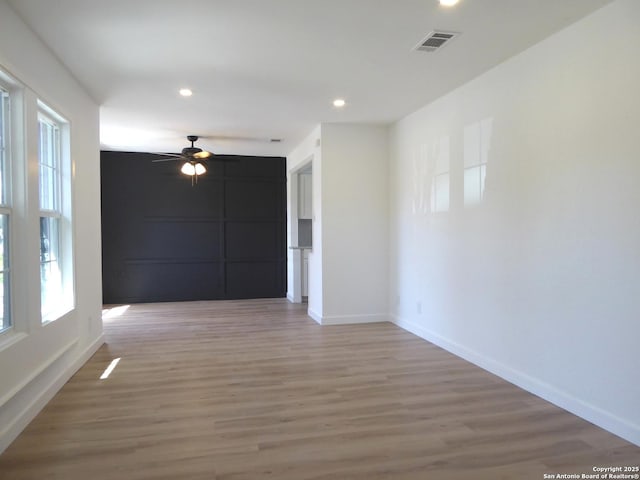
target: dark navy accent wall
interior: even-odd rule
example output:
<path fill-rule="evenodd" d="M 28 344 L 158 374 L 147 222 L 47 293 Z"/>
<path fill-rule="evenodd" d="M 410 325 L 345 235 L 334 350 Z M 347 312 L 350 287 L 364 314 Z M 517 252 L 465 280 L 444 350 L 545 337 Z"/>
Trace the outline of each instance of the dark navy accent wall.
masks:
<path fill-rule="evenodd" d="M 192 188 L 190 178 L 179 172 L 180 161 L 152 163 L 158 156 L 152 154 L 103 151 L 101 157 L 103 284 L 103 300 L 106 304 L 198 300 L 284 297 L 286 293 L 286 182 L 285 158 L 279 157 L 218 156 L 207 164 L 208 171 Z"/>

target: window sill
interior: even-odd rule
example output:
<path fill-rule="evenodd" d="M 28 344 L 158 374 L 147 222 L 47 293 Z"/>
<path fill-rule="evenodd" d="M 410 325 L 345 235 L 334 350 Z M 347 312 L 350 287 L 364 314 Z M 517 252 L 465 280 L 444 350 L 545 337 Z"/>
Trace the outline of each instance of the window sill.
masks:
<path fill-rule="evenodd" d="M 74 311 L 75 307 L 67 307 L 54 312 L 49 314 L 44 318 L 42 318 L 42 324 L 43 326 L 54 322 L 61 319 Z"/>
<path fill-rule="evenodd" d="M 16 332 L 14 328 L 10 326 L 10 328 L 0 333 L 0 352 L 5 350 L 9 348 L 22 340 L 27 337 L 27 334 L 23 332 Z"/>

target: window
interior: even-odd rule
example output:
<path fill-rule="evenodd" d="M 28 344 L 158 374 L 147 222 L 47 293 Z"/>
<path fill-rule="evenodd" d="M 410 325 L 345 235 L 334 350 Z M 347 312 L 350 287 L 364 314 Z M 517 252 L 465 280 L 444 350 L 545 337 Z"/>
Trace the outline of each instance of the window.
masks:
<path fill-rule="evenodd" d="M 41 313 L 43 322 L 54 320 L 71 308 L 73 304 L 73 280 L 72 282 L 70 213 L 67 207 L 70 190 L 68 183 L 69 175 L 69 160 L 64 151 L 64 134 L 68 131 L 66 122 L 54 112 L 41 104 L 38 120 L 39 128 L 39 193 L 40 215 L 40 264 L 41 286 Z"/>
<path fill-rule="evenodd" d="M 10 205 L 9 185 L 10 163 L 10 94 L 0 83 L 0 332 L 7 330 L 11 326 L 10 303 L 10 273 L 9 230 L 11 210 Z"/>

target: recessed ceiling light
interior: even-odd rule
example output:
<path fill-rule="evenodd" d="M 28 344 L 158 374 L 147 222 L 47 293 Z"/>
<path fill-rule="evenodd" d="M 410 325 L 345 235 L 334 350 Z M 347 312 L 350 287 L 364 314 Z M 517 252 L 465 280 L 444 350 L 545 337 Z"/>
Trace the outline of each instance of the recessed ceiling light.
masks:
<path fill-rule="evenodd" d="M 459 1 L 460 0 L 439 0 L 440 5 L 448 7 L 456 5 Z"/>
<path fill-rule="evenodd" d="M 191 90 L 187 88 L 183 88 L 179 90 L 179 93 L 181 96 L 188 97 L 192 96 L 193 94 L 192 90 Z"/>
<path fill-rule="evenodd" d="M 336 98 L 333 102 L 334 107 L 341 108 L 345 106 L 346 105 L 346 101 L 344 99 L 338 98 L 337 100 Z"/>

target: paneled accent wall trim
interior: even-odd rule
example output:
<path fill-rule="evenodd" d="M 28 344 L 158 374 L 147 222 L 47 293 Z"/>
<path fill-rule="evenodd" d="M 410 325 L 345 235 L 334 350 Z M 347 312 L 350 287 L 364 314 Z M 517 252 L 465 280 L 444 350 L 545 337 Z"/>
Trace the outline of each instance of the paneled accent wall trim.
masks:
<path fill-rule="evenodd" d="M 154 154 L 103 151 L 101 155 L 102 195 L 103 293 L 105 303 L 119 303 L 284 297 L 286 293 L 286 224 L 285 159 L 277 157 L 217 156 L 208 162 L 208 170 L 193 187 L 190 178 L 179 172 L 180 162 L 151 162 L 158 157 Z"/>

